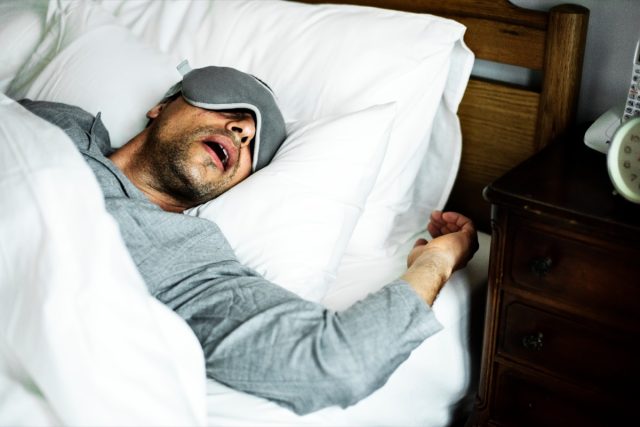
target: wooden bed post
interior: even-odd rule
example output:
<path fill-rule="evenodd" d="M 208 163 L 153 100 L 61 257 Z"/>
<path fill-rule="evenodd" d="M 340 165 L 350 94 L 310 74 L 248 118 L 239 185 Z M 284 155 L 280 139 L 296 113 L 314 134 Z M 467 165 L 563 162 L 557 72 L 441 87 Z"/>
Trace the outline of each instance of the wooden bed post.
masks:
<path fill-rule="evenodd" d="M 552 8 L 549 13 L 548 29 L 546 38 L 543 81 L 539 107 L 539 120 L 535 138 L 538 150 L 543 147 L 574 124 L 577 107 L 589 14 L 589 10 L 581 6 L 564 4 Z"/>

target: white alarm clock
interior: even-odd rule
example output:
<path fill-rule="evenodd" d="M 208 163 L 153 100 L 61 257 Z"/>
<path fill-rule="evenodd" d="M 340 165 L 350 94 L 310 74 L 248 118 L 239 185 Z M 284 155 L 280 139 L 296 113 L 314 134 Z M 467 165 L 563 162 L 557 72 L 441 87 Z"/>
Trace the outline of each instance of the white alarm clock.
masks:
<path fill-rule="evenodd" d="M 607 166 L 610 178 L 617 192 L 629 201 L 636 203 L 640 203 L 640 117 L 636 117 L 625 122 L 616 130 L 607 153 Z"/>

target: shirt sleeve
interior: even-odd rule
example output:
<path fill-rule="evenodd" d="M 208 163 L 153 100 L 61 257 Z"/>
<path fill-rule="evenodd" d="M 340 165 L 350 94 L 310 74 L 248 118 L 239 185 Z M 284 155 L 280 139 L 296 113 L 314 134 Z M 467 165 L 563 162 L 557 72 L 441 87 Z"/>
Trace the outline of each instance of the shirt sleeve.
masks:
<path fill-rule="evenodd" d="M 189 301 L 174 308 L 189 324 L 202 344 L 206 360 L 207 375 L 228 386 L 275 401 L 299 414 L 304 414 L 335 405 L 346 407 L 356 403 L 383 385 L 394 371 L 421 342 L 441 329 L 430 307 L 422 301 L 406 282 L 398 279 L 343 311 L 333 312 L 319 304 L 301 299 L 296 295 L 262 278 L 233 259 L 209 265 L 201 274 L 211 278 L 202 280 L 203 285 L 200 291 L 189 290 Z M 159 296 L 166 297 L 178 290 L 174 288 Z M 181 300 L 173 296 L 172 301 Z"/>
<path fill-rule="evenodd" d="M 342 312 L 332 312 L 313 304 L 285 298 L 265 311 L 255 315 L 244 325 L 222 340 L 207 357 L 210 375 L 221 382 L 250 393 L 254 393 L 280 403 L 299 414 L 304 414 L 329 406 L 338 405 L 343 408 L 354 404 L 384 385 L 393 372 L 423 340 L 441 329 L 431 310 L 419 299 L 406 283 L 397 281 Z M 243 340 L 243 345 L 227 345 L 237 339 Z"/>
<path fill-rule="evenodd" d="M 191 327 L 203 348 L 208 376 L 230 387 L 274 401 L 302 415 L 329 406 L 347 407 L 367 396 L 384 384 L 392 373 L 421 342 L 441 329 L 430 307 L 422 301 L 406 282 L 398 279 L 343 311 L 331 311 L 319 304 L 302 299 L 293 293 L 265 279 L 253 270 L 240 263 L 218 226 L 209 220 L 164 212 L 146 201 L 107 197 L 107 207 L 117 220 L 128 248 L 152 294 L 179 314 Z"/>

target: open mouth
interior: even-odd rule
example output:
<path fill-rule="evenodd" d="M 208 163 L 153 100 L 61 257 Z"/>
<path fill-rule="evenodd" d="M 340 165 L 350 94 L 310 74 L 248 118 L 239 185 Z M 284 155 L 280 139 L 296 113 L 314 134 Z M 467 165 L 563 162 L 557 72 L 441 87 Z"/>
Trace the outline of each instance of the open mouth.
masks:
<path fill-rule="evenodd" d="M 229 162 L 230 157 L 228 152 L 226 148 L 221 144 L 217 142 L 213 141 L 204 141 L 205 145 L 206 145 L 211 149 L 221 162 L 225 170 Z"/>

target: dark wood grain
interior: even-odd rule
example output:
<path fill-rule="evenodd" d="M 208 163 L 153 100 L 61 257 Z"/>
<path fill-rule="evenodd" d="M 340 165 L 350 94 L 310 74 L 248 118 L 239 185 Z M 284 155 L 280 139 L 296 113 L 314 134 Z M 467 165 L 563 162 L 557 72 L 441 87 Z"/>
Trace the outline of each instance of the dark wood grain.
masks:
<path fill-rule="evenodd" d="M 633 425 L 635 403 L 638 397 L 636 385 L 640 379 L 639 351 L 640 326 L 640 207 L 615 194 L 607 173 L 605 155 L 587 148 L 582 141 L 584 128 L 580 128 L 567 137 L 559 139 L 488 186 L 484 194 L 492 204 L 493 233 L 481 381 L 472 425 L 531 426 L 590 426 Z"/>

